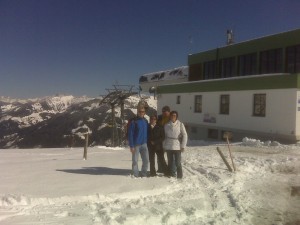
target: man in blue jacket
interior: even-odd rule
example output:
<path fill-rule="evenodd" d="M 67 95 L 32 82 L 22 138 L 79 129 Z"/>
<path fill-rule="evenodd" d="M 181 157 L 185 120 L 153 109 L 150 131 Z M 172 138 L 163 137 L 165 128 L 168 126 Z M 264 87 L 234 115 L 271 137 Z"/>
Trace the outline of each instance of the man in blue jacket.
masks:
<path fill-rule="evenodd" d="M 145 108 L 143 107 L 138 107 L 137 111 L 137 117 L 132 120 L 129 126 L 128 134 L 128 138 L 131 154 L 132 152 L 132 172 L 135 177 L 139 177 L 139 173 L 138 162 L 139 154 L 141 155 L 142 161 L 141 177 L 147 177 L 147 173 L 149 161 L 149 157 L 147 145 L 148 133 L 148 121 L 144 118 L 145 112 Z"/>

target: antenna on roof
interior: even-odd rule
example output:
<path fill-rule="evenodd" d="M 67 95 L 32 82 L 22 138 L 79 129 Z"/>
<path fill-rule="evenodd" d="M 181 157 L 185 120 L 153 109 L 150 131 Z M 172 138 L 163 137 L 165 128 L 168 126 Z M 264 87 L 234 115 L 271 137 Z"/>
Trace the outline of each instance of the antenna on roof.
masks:
<path fill-rule="evenodd" d="M 193 36 L 191 35 L 189 35 L 189 54 L 192 53 L 193 43 Z"/>
<path fill-rule="evenodd" d="M 227 32 L 227 45 L 230 45 L 234 43 L 234 37 L 233 30 L 232 29 L 228 29 Z"/>

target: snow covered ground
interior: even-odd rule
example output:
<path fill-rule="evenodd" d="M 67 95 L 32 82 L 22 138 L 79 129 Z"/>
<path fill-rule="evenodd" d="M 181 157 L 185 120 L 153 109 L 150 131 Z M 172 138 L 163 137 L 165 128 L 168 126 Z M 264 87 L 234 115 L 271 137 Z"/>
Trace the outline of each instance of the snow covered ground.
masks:
<path fill-rule="evenodd" d="M 0 224 L 10 225 L 61 224 L 113 224 L 201 224 L 227 225 L 234 224 L 254 224 L 264 225 L 277 224 L 292 225 L 300 224 L 300 146 L 292 145 L 281 145 L 277 143 L 263 143 L 256 140 L 246 139 L 241 143 L 235 143 L 230 146 L 232 150 L 237 171 L 233 173 L 229 172 L 216 150 L 218 145 L 230 162 L 227 144 L 221 143 L 191 142 L 183 155 L 183 167 L 184 179 L 180 180 L 165 177 L 135 178 L 130 177 L 131 155 L 127 148 L 108 148 L 102 147 L 88 148 L 88 160 L 83 160 L 83 148 L 67 149 L 14 149 L 0 150 Z"/>

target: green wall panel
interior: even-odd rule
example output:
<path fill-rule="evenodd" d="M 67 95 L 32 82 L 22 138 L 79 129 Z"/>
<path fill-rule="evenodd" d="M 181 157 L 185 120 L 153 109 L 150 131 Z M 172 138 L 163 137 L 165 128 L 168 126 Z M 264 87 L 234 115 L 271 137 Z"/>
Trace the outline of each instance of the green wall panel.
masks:
<path fill-rule="evenodd" d="M 169 93 L 180 93 L 203 92 L 231 91 L 252 90 L 275 89 L 279 89 L 300 88 L 300 74 L 284 74 L 282 75 L 254 76 L 244 77 L 231 78 L 216 80 L 212 80 L 189 82 L 183 83 L 170 85 L 160 86 L 156 89 L 158 94 Z"/>
<path fill-rule="evenodd" d="M 300 29 L 298 29 L 291 31 L 277 34 L 260 38 L 247 41 L 226 46 L 199 53 L 188 55 L 188 64 L 190 65 L 208 61 L 215 60 L 217 56 L 217 51 L 219 51 L 218 54 L 219 58 L 224 58 L 242 55 L 271 49 L 282 48 L 295 45 L 300 44 Z"/>

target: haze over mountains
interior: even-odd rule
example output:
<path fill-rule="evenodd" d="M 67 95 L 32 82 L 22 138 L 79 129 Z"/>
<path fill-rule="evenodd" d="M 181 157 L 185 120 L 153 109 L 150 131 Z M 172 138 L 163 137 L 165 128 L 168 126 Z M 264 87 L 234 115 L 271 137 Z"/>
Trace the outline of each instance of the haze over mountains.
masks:
<path fill-rule="evenodd" d="M 83 146 L 84 142 L 83 133 L 90 132 L 89 141 L 90 145 L 104 145 L 109 146 L 112 142 L 111 106 L 106 104 L 100 104 L 102 97 L 97 98 L 79 97 L 60 95 L 48 97 L 24 100 L 12 99 L 5 97 L 0 97 L 0 148 L 37 148 L 75 147 Z M 135 109 L 140 97 L 138 96 L 132 96 L 125 101 L 125 121 L 135 115 Z M 116 107 L 115 115 L 118 128 L 116 132 L 120 135 L 121 122 L 120 115 L 120 108 Z M 156 104 L 150 104 L 149 112 L 156 111 Z M 151 98 L 145 97 L 149 100 Z"/>

